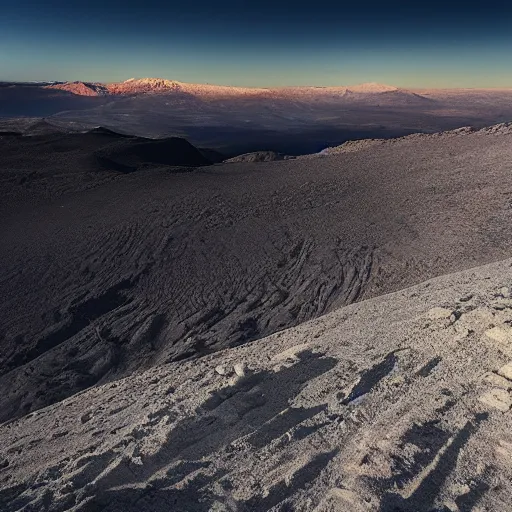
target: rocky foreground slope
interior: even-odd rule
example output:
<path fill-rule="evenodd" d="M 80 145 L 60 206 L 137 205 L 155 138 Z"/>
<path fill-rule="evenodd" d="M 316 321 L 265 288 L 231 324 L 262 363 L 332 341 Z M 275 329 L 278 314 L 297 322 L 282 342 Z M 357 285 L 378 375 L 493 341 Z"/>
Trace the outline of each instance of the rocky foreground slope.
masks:
<path fill-rule="evenodd" d="M 512 260 L 434 279 L 408 289 L 343 307 L 321 318 L 240 347 L 227 349 L 195 361 L 168 364 L 85 392 L 0 426 L 0 508 L 4 511 L 154 512 L 159 511 L 336 511 L 343 512 L 507 511 L 512 510 L 512 326 Z"/>

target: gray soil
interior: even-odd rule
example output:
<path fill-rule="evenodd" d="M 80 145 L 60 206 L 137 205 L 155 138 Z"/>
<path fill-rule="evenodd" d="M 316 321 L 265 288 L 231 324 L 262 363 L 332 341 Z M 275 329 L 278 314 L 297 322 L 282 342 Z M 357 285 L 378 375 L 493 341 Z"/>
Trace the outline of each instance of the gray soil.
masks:
<path fill-rule="evenodd" d="M 167 163 L 161 161 L 161 142 L 121 136 L 103 129 L 84 134 L 5 135 L 0 137 L 1 246 L 0 303 L 0 422 L 0 509 L 8 511 L 313 510 L 372 510 L 389 511 L 474 510 L 510 510 L 512 440 L 511 435 L 508 357 L 512 359 L 511 261 L 448 276 L 408 289 L 424 280 L 508 258 L 512 239 L 512 134 L 503 128 L 408 139 L 310 159 L 208 165 L 207 156 L 181 139 L 168 139 Z"/>
<path fill-rule="evenodd" d="M 353 512 L 510 511 L 512 439 L 512 344 L 511 259 L 500 263 L 442 277 L 402 291 L 343 307 L 321 318 L 240 347 L 227 349 L 194 361 L 167 364 L 85 392 L 0 427 L 0 506 L 3 511 L 155 512 L 160 511 L 319 511 Z"/>
<path fill-rule="evenodd" d="M 385 145 L 314 160 L 224 164 L 195 168 L 146 166 L 128 174 L 97 164 L 94 154 L 117 144 L 114 134 L 104 133 L 2 139 L 2 189 L 0 311 L 2 322 L 0 349 L 0 420 L 4 421 L 52 403 L 85 389 L 159 364 L 193 358 L 258 339 L 362 299 L 397 290 L 432 277 L 508 257 L 512 238 L 512 134 L 467 134 L 456 137 L 412 140 L 399 148 Z"/>

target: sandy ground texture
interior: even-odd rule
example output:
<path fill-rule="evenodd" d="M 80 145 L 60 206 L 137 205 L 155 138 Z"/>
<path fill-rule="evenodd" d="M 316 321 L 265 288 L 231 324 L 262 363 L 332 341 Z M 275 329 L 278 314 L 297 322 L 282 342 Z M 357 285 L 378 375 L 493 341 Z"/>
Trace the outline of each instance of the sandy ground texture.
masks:
<path fill-rule="evenodd" d="M 159 511 L 336 511 L 345 512 L 510 511 L 512 487 L 512 258 L 495 264 L 440 277 L 401 291 L 346 306 L 320 318 L 240 347 L 226 349 L 194 361 L 167 364 L 90 390 L 0 426 L 0 507 L 2 511 L 154 512 Z"/>
<path fill-rule="evenodd" d="M 3 137 L 0 141 L 1 240 L 0 255 L 0 421 L 6 421 L 64 399 L 91 386 L 103 384 L 161 364 L 197 358 L 228 347 L 236 347 L 325 314 L 341 306 L 403 288 L 443 274 L 509 258 L 512 239 L 512 133 L 472 133 L 412 139 L 396 145 L 383 145 L 365 150 L 304 161 L 291 160 L 256 163 L 234 163 L 194 167 L 202 156 L 189 144 L 192 167 L 170 167 L 160 163 L 162 141 L 144 142 L 97 129 L 94 133 Z"/>

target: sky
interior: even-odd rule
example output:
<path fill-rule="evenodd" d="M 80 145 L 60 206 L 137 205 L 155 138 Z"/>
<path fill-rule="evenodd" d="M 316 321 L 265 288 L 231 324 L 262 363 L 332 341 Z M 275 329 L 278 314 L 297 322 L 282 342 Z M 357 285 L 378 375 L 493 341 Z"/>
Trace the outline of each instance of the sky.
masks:
<path fill-rule="evenodd" d="M 81 0 L 0 0 L 0 80 L 45 80 L 120 81 L 134 77 L 157 77 L 189 82 L 244 86 L 327 85 L 348 85 L 366 82 L 378 82 L 404 87 L 512 87 L 512 2 L 500 1 L 461 2 L 430 0 L 426 2 L 387 0 L 339 0 L 335 2 L 284 0 L 167 0 L 119 1 Z"/>

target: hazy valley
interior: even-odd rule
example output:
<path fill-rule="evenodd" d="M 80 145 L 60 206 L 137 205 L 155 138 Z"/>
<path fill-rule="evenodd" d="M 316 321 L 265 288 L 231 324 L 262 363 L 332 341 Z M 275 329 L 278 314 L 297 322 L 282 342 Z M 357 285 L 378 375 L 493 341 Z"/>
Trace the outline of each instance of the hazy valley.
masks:
<path fill-rule="evenodd" d="M 63 83 L 51 85 L 27 85 L 5 84 L 0 89 L 0 116 L 49 117 L 48 122 L 69 129 L 89 129 L 96 126 L 102 126 L 121 132 L 147 137 L 182 136 L 195 145 L 215 149 L 229 156 L 259 150 L 271 150 L 294 155 L 318 152 L 326 147 L 361 138 L 391 138 L 417 132 L 432 133 L 468 125 L 478 128 L 509 120 L 512 116 L 512 90 L 408 90 L 380 84 L 366 84 L 350 87 L 295 87 L 268 89 L 259 88 L 253 89 L 194 84 L 158 79 L 141 79 L 112 84 Z"/>

